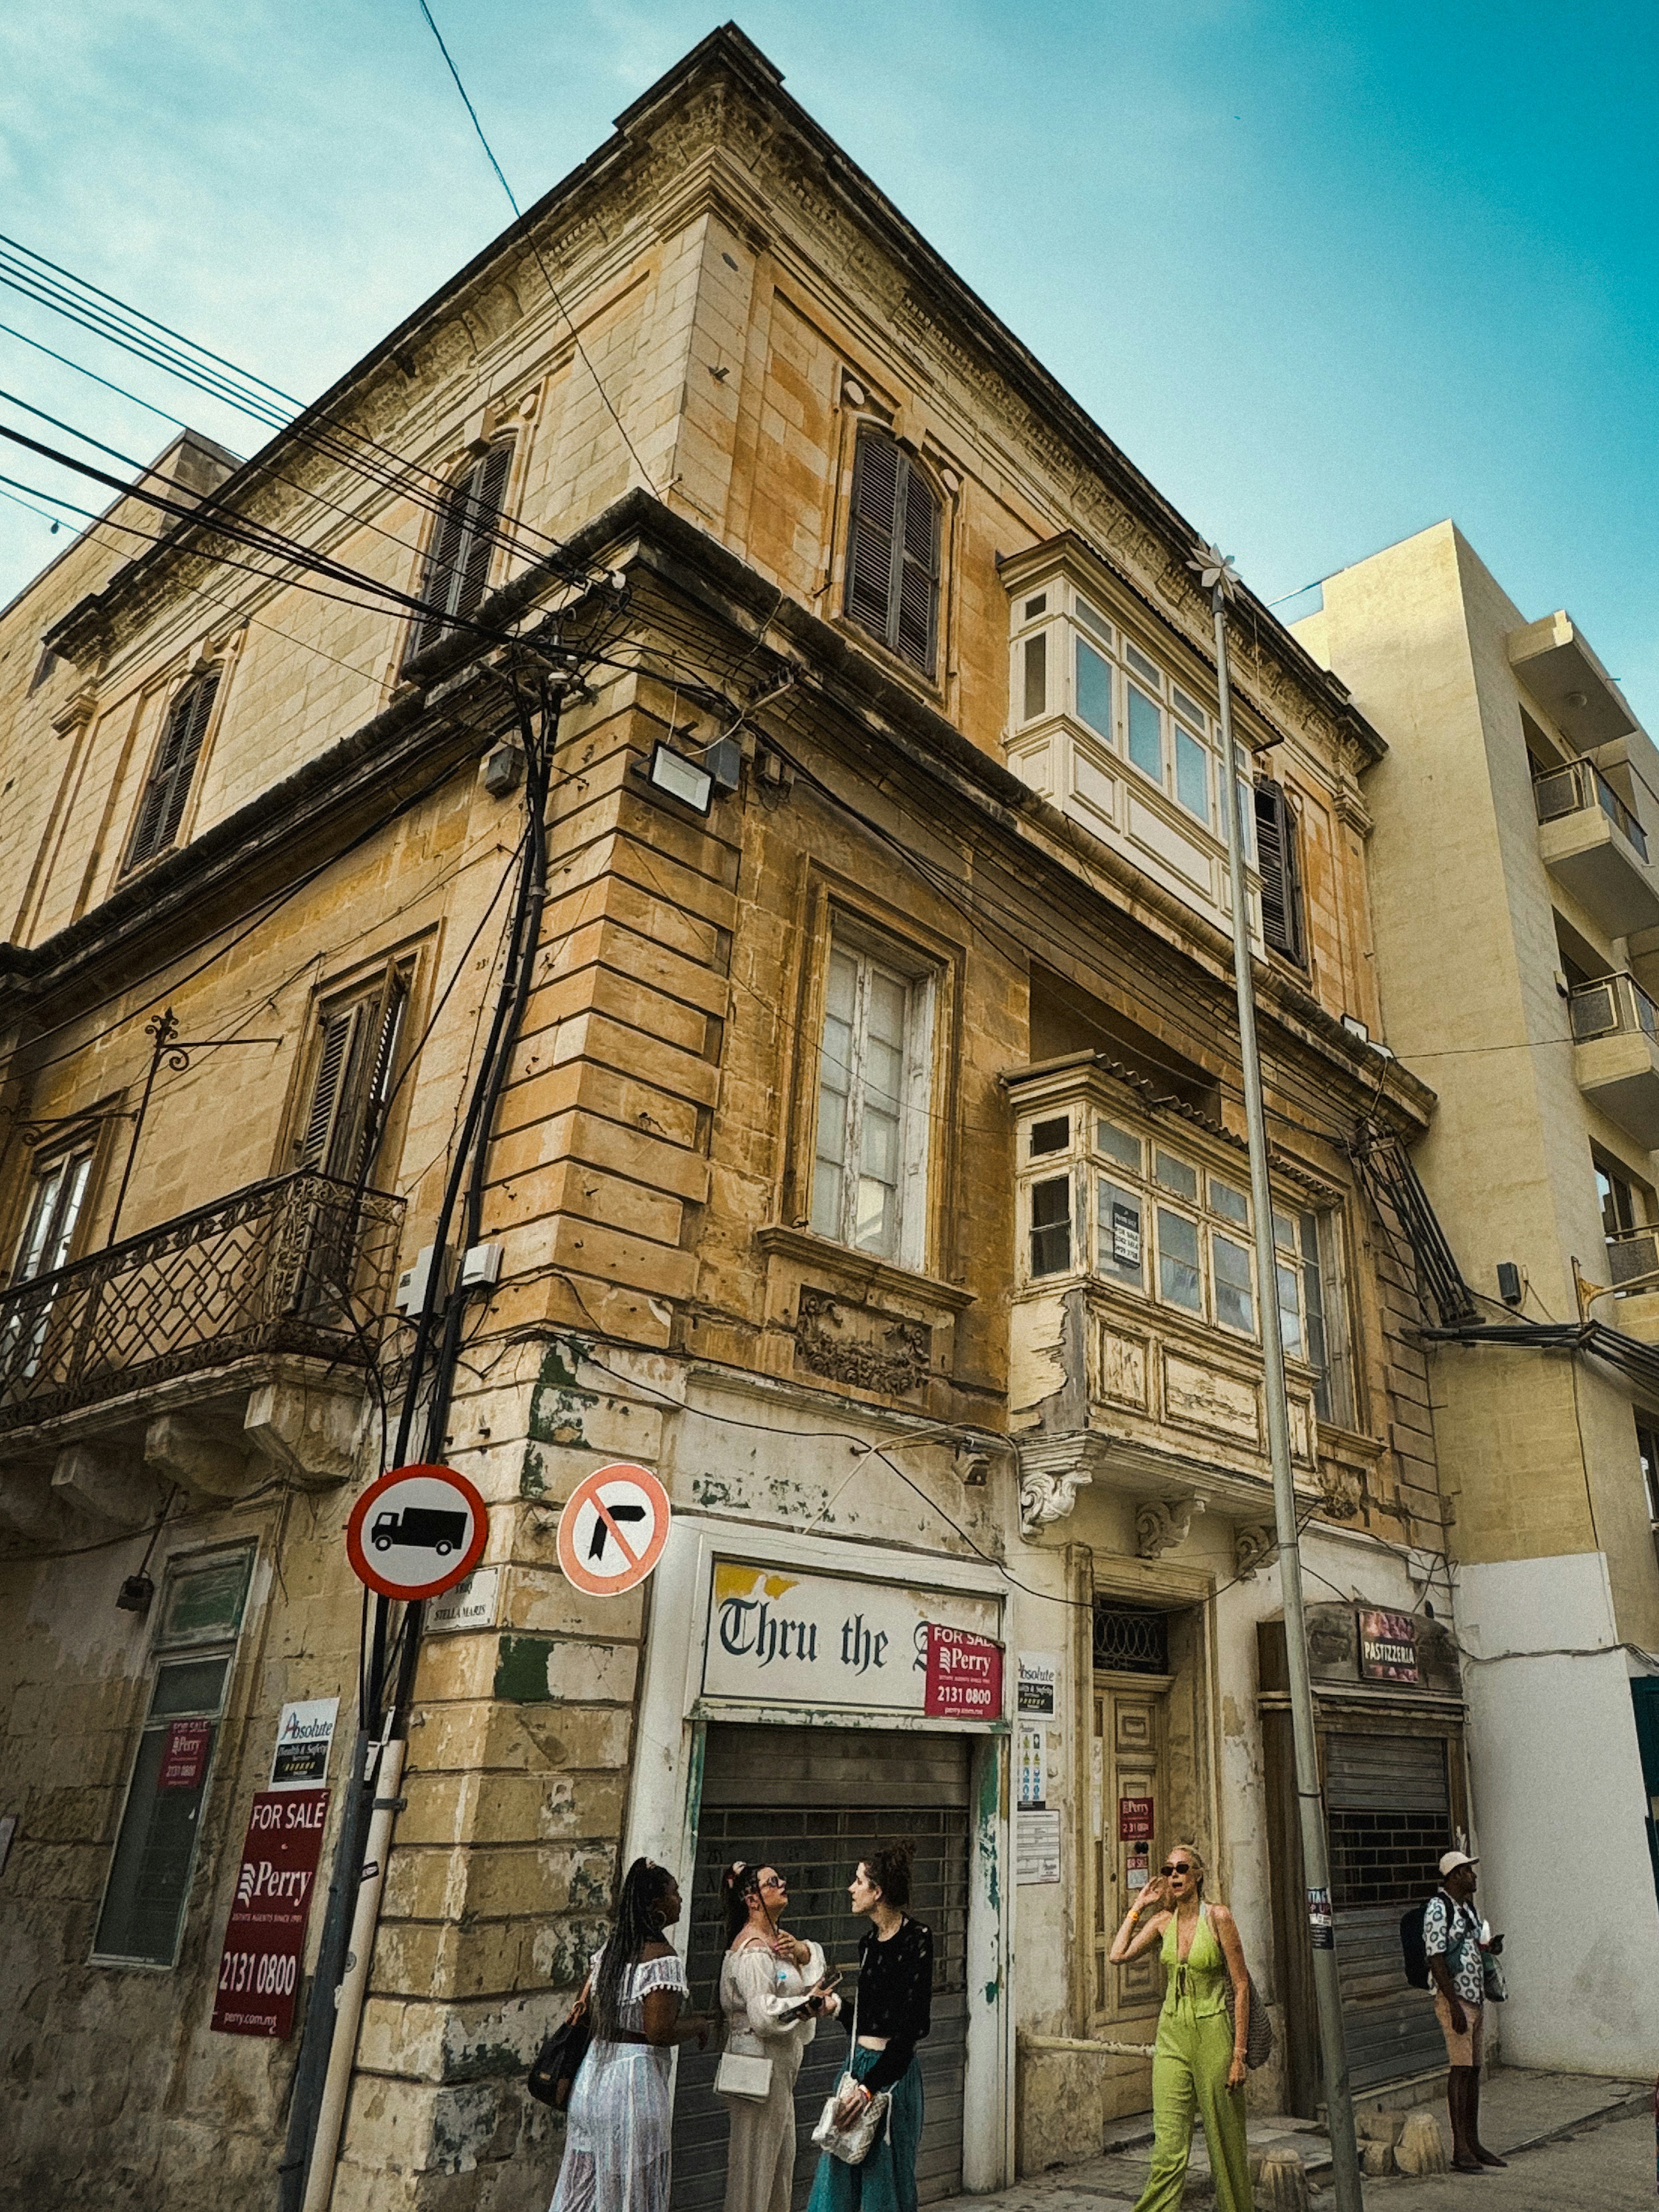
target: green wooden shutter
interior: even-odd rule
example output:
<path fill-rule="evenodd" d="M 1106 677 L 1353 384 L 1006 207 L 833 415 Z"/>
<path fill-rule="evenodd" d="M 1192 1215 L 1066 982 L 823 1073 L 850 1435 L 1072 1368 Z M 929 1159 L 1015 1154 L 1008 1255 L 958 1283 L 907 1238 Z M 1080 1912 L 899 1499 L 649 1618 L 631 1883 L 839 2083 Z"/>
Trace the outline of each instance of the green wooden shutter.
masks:
<path fill-rule="evenodd" d="M 204 675 L 179 692 L 172 703 L 152 770 L 147 782 L 126 863 L 129 870 L 173 845 L 184 812 L 219 684 L 217 672 Z"/>
<path fill-rule="evenodd" d="M 1267 946 L 1301 965 L 1305 962 L 1305 946 L 1297 826 L 1281 786 L 1266 778 L 1254 786 L 1258 861 L 1261 874 L 1263 935 Z"/>
<path fill-rule="evenodd" d="M 850 618 L 886 642 L 889 636 L 902 457 L 896 442 L 880 432 L 861 430 L 857 443 L 848 559 L 846 609 Z"/>

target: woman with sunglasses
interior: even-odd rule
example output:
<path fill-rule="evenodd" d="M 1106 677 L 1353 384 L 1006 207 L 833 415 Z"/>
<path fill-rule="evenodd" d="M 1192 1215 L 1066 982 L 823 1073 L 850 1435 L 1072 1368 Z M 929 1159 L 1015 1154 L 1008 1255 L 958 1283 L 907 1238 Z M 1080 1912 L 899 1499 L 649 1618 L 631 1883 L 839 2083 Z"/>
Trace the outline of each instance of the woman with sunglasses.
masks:
<path fill-rule="evenodd" d="M 818 2015 L 838 2008 L 838 2001 L 826 1988 L 824 1955 L 817 1944 L 796 1941 L 779 1925 L 788 1902 L 787 1882 L 775 1867 L 737 1861 L 722 1875 L 727 1943 L 720 1980 L 720 2002 L 726 2026 L 726 2051 L 770 2062 L 770 2084 L 765 2100 L 724 2096 L 732 2118 L 725 2212 L 788 2212 L 795 2153 L 794 2087 L 805 2047 L 814 2038 Z"/>
<path fill-rule="evenodd" d="M 1234 1917 L 1225 1906 L 1203 1899 L 1205 1863 L 1195 1849 L 1182 1844 L 1131 1905 L 1109 1948 L 1110 1961 L 1123 1965 L 1161 1942 L 1166 1984 L 1152 2065 L 1154 2147 L 1148 2179 L 1133 2212 L 1176 2212 L 1182 2199 L 1194 2115 L 1202 2118 L 1218 2212 L 1254 2212 L 1243 2100 L 1250 1984 Z M 1225 1992 L 1230 1981 L 1235 1996 L 1235 2020 L 1228 2020 Z"/>

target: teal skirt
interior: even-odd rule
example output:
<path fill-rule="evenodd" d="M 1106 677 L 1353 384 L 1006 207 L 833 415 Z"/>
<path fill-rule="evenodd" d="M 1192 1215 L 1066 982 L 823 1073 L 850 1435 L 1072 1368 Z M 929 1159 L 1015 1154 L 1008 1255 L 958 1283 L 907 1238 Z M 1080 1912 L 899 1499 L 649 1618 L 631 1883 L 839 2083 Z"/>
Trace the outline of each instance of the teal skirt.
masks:
<path fill-rule="evenodd" d="M 914 2056 L 906 2072 L 893 2089 L 887 2123 L 863 2163 L 853 2166 L 823 2153 L 806 2212 L 917 2212 L 916 2171 L 923 2122 L 923 2094 L 919 2059 Z M 860 2081 L 873 2069 L 883 2053 L 861 2048 L 854 2051 L 850 2070 Z"/>

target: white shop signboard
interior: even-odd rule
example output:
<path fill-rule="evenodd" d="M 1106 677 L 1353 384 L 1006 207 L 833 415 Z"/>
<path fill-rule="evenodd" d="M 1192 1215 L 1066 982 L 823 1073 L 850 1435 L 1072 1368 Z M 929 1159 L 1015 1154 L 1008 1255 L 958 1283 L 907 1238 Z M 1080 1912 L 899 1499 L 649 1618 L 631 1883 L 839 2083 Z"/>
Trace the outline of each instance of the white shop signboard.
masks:
<path fill-rule="evenodd" d="M 713 1570 L 702 1680 L 702 1698 L 749 1705 L 923 1717 L 926 1706 L 928 1626 L 957 1629 L 995 1641 L 1000 1634 L 1000 1606 L 995 1599 L 963 1592 L 923 1589 L 893 1583 L 788 1571 L 747 1562 L 715 1560 Z"/>

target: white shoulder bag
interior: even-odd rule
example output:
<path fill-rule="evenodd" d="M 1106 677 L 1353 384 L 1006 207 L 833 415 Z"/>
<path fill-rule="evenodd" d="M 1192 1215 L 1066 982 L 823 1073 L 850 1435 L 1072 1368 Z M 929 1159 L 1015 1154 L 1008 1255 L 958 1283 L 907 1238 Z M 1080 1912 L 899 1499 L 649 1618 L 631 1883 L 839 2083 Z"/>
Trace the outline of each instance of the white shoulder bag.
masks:
<path fill-rule="evenodd" d="M 851 2066 L 858 2047 L 857 2032 L 858 2002 L 855 1998 L 854 2015 L 850 2036 L 848 2066 L 824 2105 L 811 2138 L 816 2147 L 846 2165 L 860 2165 L 867 2156 L 887 2119 L 891 2099 L 887 2090 L 872 2093 L 850 2121 L 842 2121 L 839 2105 L 848 2087 L 857 2082 Z"/>
<path fill-rule="evenodd" d="M 746 2030 L 728 2031 L 726 2046 L 720 2056 L 713 2087 L 716 2096 L 742 2103 L 757 2105 L 765 2103 L 771 2094 L 774 2060 L 759 2049 L 758 2039 Z M 744 2051 L 735 2047 L 739 2042 L 750 2047 Z"/>

